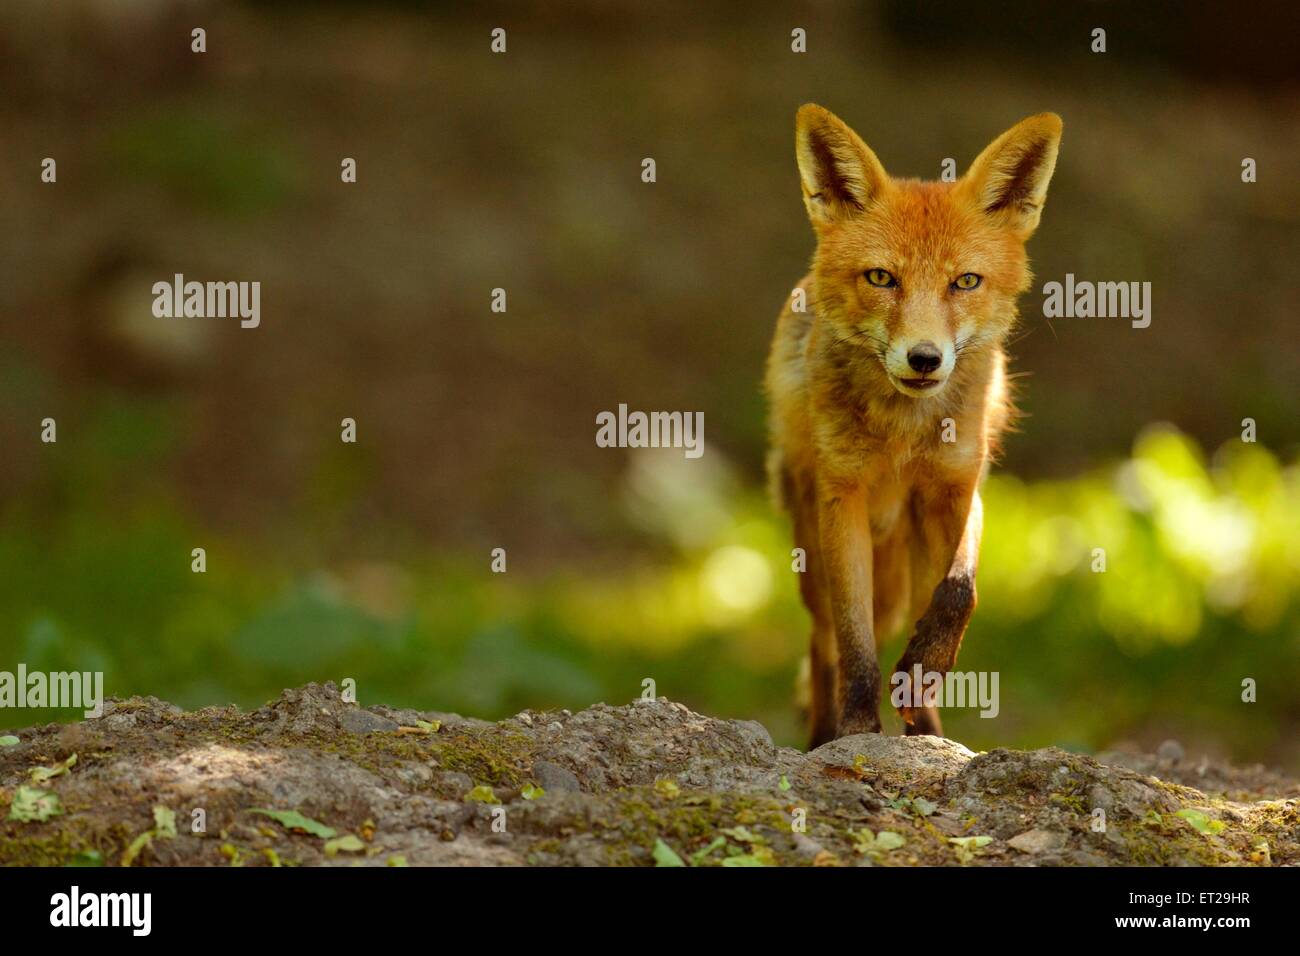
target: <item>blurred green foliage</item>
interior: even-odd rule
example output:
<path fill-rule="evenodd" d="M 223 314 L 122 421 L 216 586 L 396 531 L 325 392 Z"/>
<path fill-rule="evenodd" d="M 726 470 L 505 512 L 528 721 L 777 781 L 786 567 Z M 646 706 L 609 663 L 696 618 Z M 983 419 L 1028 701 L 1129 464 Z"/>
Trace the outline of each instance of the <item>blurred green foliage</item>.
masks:
<path fill-rule="evenodd" d="M 708 713 L 761 719 L 783 743 L 803 743 L 794 702 L 795 673 L 805 648 L 807 621 L 797 599 L 787 528 L 757 489 L 743 481 L 716 455 L 688 462 L 677 452 L 634 454 L 618 491 L 619 504 L 657 547 L 657 558 L 584 567 L 577 557 L 536 567 L 511 559 L 506 574 L 489 573 L 489 555 L 447 555 L 402 544 L 385 560 L 322 569 L 193 524 L 149 466 L 166 452 L 176 428 L 166 404 L 104 401 L 93 426 L 61 439 L 44 489 L 6 504 L 0 552 L 0 656 L 4 668 L 103 670 L 110 695 L 153 694 L 189 707 L 228 703 L 254 707 L 289 685 L 354 677 L 361 700 L 498 717 L 526 707 L 584 707 L 597 700 L 628 702 L 653 678 L 657 692 Z M 995 721 L 949 711 L 948 732 L 974 747 L 1049 744 L 1097 749 L 1126 736 L 1168 732 L 1247 757 L 1275 756 L 1294 734 L 1295 688 L 1300 681 L 1300 472 L 1258 445 L 1229 441 L 1208 461 L 1194 443 L 1169 426 L 1153 426 L 1140 435 L 1129 459 L 1068 480 L 1029 483 L 995 473 L 985 486 L 986 529 L 979 580 L 980 602 L 959 667 L 1000 672 L 1001 713 Z M 3 714 L 10 727 L 74 714 L 28 711 Z M 194 546 L 207 548 L 207 573 L 189 569 Z M 1258 681 L 1258 703 L 1241 703 L 1243 679 Z M 881 652 L 887 666 L 901 653 L 902 634 Z"/>
<path fill-rule="evenodd" d="M 291 195 L 297 183 L 299 164 L 269 130 L 251 128 L 234 117 L 226 117 L 190 108 L 178 107 L 141 112 L 116 128 L 106 141 L 106 152 L 122 173 L 148 183 L 160 185 L 176 196 L 194 203 L 207 211 L 230 216 L 248 215 L 273 209 Z"/>

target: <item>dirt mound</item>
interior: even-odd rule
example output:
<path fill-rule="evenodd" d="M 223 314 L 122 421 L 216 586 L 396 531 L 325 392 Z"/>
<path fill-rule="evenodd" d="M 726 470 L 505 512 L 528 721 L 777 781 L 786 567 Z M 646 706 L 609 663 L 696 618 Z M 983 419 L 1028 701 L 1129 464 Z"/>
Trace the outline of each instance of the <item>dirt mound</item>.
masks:
<path fill-rule="evenodd" d="M 600 704 L 578 713 L 528 711 L 496 724 L 449 714 L 347 704 L 333 685 L 310 684 L 247 714 L 229 706 L 188 713 L 151 697 L 109 702 L 101 719 L 18 731 L 18 744 L 0 747 L 0 864 L 167 865 L 546 865 L 1003 865 L 1300 864 L 1300 784 L 1263 771 L 1191 763 L 1178 754 L 1088 757 L 1055 749 L 974 753 L 948 739 L 861 735 L 840 739 L 807 754 L 776 746 L 759 723 L 708 718 L 666 699 L 615 706 Z"/>

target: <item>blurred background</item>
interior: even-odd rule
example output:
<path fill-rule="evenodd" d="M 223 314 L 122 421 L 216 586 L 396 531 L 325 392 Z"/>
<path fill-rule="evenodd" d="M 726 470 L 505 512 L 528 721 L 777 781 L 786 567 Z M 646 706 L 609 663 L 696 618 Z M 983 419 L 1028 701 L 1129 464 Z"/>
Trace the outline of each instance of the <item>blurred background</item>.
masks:
<path fill-rule="evenodd" d="M 946 729 L 969 746 L 1152 747 L 1172 736 L 1193 752 L 1300 768 L 1300 352 L 1296 332 L 1300 119 L 1291 4 L 1239 7 L 1227 24 L 1211 4 L 745 3 L 742 12 L 619 0 L 484 4 L 7 0 L 0 24 L 0 668 L 103 670 L 108 694 L 154 694 L 182 705 L 259 704 L 289 685 L 354 677 L 362 701 L 500 717 L 523 709 L 631 701 L 649 676 L 661 694 L 713 715 L 761 719 L 781 743 L 803 744 L 792 688 L 808 634 L 790 566 L 788 526 L 764 500 L 762 367 L 776 314 L 813 252 L 793 159 L 793 112 L 811 99 L 855 126 L 893 174 L 935 178 L 946 156 L 964 167 L 989 140 L 1023 116 L 1050 108 L 1065 117 L 1065 136 L 1043 223 L 1030 248 L 1038 278 L 1012 349 L 1026 417 L 987 487 L 980 602 L 959 666 L 1001 672 L 1000 718 L 950 711 Z M 623 402 L 634 409 L 704 411 L 706 455 L 597 448 L 594 416 Z M 180 272 L 188 279 L 261 281 L 262 324 L 153 318 L 151 284 Z M 1042 318 L 1042 282 L 1077 278 L 1153 283 L 1153 321 Z M 10 728 L 72 714 L 0 713 Z M 506 548 L 508 573 L 490 574 L 490 551 Z M 507 29 L 507 54 L 489 52 L 492 28 Z M 42 158 L 57 159 L 57 184 L 39 181 Z M 342 158 L 357 159 L 358 183 L 340 182 Z M 340 442 L 342 418 L 357 419 L 358 443 Z M 57 444 L 39 442 L 43 418 L 57 419 Z M 1107 29 L 1107 53 L 1090 53 L 1092 28 Z M 508 312 L 489 311 L 494 287 L 508 290 Z M 207 549 L 207 573 L 190 572 L 193 547 Z M 195 26 L 207 29 L 207 53 L 189 52 Z M 656 158 L 658 182 L 641 182 L 642 158 Z M 791 53 L 793 28 L 807 30 L 807 54 Z M 1258 703 L 1241 703 L 1243 679 L 1258 681 Z M 1090 571 L 1092 548 L 1106 548 L 1107 572 Z M 1244 157 L 1258 162 L 1258 183 L 1241 182 Z M 1240 440 L 1245 417 L 1257 421 L 1258 442 Z"/>

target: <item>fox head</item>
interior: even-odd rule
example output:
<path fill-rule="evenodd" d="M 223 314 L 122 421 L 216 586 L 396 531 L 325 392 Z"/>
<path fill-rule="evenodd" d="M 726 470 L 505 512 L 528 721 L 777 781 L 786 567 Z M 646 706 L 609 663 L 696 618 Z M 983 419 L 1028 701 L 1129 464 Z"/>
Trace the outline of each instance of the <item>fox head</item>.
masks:
<path fill-rule="evenodd" d="M 878 360 L 890 385 L 902 394 L 916 399 L 941 393 L 963 359 L 998 348 L 1016 319 L 1015 298 L 1029 287 L 1030 277 L 1024 245 L 1037 226 L 1057 156 L 1063 121 L 1054 113 L 1043 113 L 1023 120 L 993 141 L 975 160 L 962 178 L 952 183 L 894 179 L 888 175 L 874 153 L 848 125 L 820 106 L 809 104 L 797 111 L 796 152 L 804 201 L 818 240 L 814 263 L 818 314 L 829 336 Z"/>

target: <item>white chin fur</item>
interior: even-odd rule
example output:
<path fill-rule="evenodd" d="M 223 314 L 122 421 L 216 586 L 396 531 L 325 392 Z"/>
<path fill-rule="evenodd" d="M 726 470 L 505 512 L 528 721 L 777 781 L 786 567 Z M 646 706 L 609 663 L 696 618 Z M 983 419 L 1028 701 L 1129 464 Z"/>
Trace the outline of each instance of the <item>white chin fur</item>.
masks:
<path fill-rule="evenodd" d="M 891 374 L 890 379 L 892 385 L 903 395 L 913 398 L 923 398 L 932 397 L 942 392 L 946 386 L 947 377 L 941 380 L 935 380 L 936 384 L 923 388 L 915 388 L 908 385 L 895 376 Z"/>

